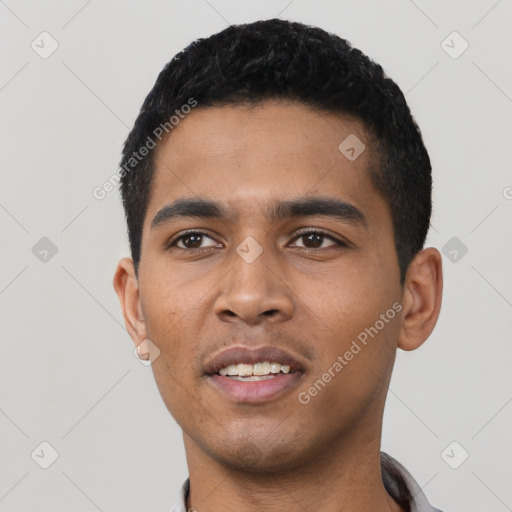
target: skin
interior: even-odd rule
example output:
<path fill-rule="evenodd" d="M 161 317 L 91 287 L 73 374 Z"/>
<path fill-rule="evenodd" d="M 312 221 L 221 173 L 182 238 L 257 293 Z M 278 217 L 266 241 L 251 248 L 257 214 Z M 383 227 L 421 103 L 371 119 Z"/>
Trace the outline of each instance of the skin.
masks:
<path fill-rule="evenodd" d="M 383 410 L 397 348 L 413 351 L 431 334 L 439 315 L 442 289 L 441 255 L 435 248 L 424 249 L 415 257 L 401 286 L 390 211 L 386 201 L 372 186 L 368 171 L 372 163 L 370 142 L 360 122 L 341 115 L 316 111 L 298 103 L 268 101 L 257 107 L 226 106 L 194 109 L 156 149 L 154 182 L 143 229 L 142 254 L 137 278 L 131 258 L 120 260 L 114 279 L 127 329 L 136 346 L 148 337 L 162 351 L 151 367 L 165 405 L 182 428 L 191 483 L 188 506 L 200 511 L 321 510 L 325 512 L 362 510 L 401 511 L 399 505 L 388 495 L 382 483 L 379 457 Z M 220 394 L 202 371 L 207 358 L 234 344 L 252 347 L 271 345 L 287 350 L 307 368 L 298 386 L 269 401 L 255 404 L 236 403 Z M 354 205 L 366 215 L 367 226 L 323 216 L 287 219 L 271 223 L 263 213 L 271 201 L 313 196 L 335 197 Z M 307 405 L 297 399 L 347 351 L 358 334 L 374 324 L 396 302 L 403 308 Z M 181 218 L 151 229 L 151 223 L 160 208 L 181 197 L 199 197 L 221 201 L 231 215 L 226 219 Z M 366 143 L 366 150 L 352 163 L 337 148 L 350 133 Z M 247 263 L 235 250 L 248 235 L 254 238 L 264 251 L 253 263 Z M 344 247 L 327 237 L 312 240 L 295 234 L 300 227 L 322 230 L 349 243 Z M 197 241 L 183 238 L 178 247 L 166 249 L 166 242 L 176 240 L 185 229 L 198 229 L 207 235 Z"/>

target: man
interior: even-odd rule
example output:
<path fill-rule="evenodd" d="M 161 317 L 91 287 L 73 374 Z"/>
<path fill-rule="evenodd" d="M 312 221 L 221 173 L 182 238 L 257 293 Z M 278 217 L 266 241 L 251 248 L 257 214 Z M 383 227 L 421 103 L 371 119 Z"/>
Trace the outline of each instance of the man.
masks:
<path fill-rule="evenodd" d="M 422 138 L 398 86 L 383 74 L 383 69 L 345 41 L 318 28 L 276 19 L 229 27 L 216 35 L 193 42 L 164 68 L 145 102 L 124 147 L 121 186 L 132 256 L 119 262 L 114 281 L 128 331 L 143 358 L 149 358 L 161 396 L 183 432 L 189 475 L 174 511 L 403 511 L 435 511 L 406 468 L 380 450 L 383 410 L 397 348 L 415 350 L 430 336 L 439 315 L 442 290 L 441 256 L 435 248 L 423 249 L 431 215 L 431 166 Z"/>

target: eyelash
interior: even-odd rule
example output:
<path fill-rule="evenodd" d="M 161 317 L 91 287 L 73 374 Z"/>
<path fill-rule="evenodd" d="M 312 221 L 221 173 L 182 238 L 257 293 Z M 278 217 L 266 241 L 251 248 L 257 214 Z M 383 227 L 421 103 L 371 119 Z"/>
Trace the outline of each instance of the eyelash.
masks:
<path fill-rule="evenodd" d="M 201 235 L 213 239 L 213 237 L 202 231 L 196 230 L 190 230 L 185 232 L 177 238 L 165 245 L 167 250 L 174 248 L 189 252 L 202 251 L 206 249 L 211 249 L 214 247 L 202 248 L 196 248 L 192 249 L 186 248 L 176 247 L 176 244 L 181 240 L 192 235 Z M 292 241 L 297 240 L 302 237 L 311 234 L 319 235 L 329 239 L 341 247 L 348 247 L 349 243 L 337 238 L 330 234 L 321 230 L 316 229 L 304 228 L 304 231 L 298 231 Z M 303 250 L 310 251 L 326 250 L 331 247 L 326 248 L 302 248 Z"/>

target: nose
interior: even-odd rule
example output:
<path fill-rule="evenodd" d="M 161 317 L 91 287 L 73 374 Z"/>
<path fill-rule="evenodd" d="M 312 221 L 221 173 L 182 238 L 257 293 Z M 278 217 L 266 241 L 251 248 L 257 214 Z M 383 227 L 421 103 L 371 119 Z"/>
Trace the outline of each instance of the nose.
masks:
<path fill-rule="evenodd" d="M 292 317 L 294 308 L 291 289 L 285 284 L 285 276 L 280 272 L 279 267 L 271 262 L 264 251 L 256 260 L 249 263 L 236 253 L 233 254 L 231 269 L 221 283 L 222 287 L 214 305 L 215 313 L 222 321 L 232 323 L 244 323 L 248 325 L 256 325 L 264 322 L 273 323 L 286 321 Z"/>

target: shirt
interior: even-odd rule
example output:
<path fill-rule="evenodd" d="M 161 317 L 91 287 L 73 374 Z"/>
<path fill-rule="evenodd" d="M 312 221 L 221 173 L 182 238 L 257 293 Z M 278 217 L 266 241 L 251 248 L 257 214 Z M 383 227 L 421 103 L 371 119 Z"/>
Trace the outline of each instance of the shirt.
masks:
<path fill-rule="evenodd" d="M 428 501 L 421 488 L 404 466 L 387 454 L 381 451 L 381 463 L 383 483 L 387 491 L 397 503 L 399 503 L 406 512 L 443 512 L 432 506 Z M 187 512 L 186 507 L 186 501 L 190 486 L 190 480 L 187 478 L 180 490 L 178 499 L 170 512 Z"/>

